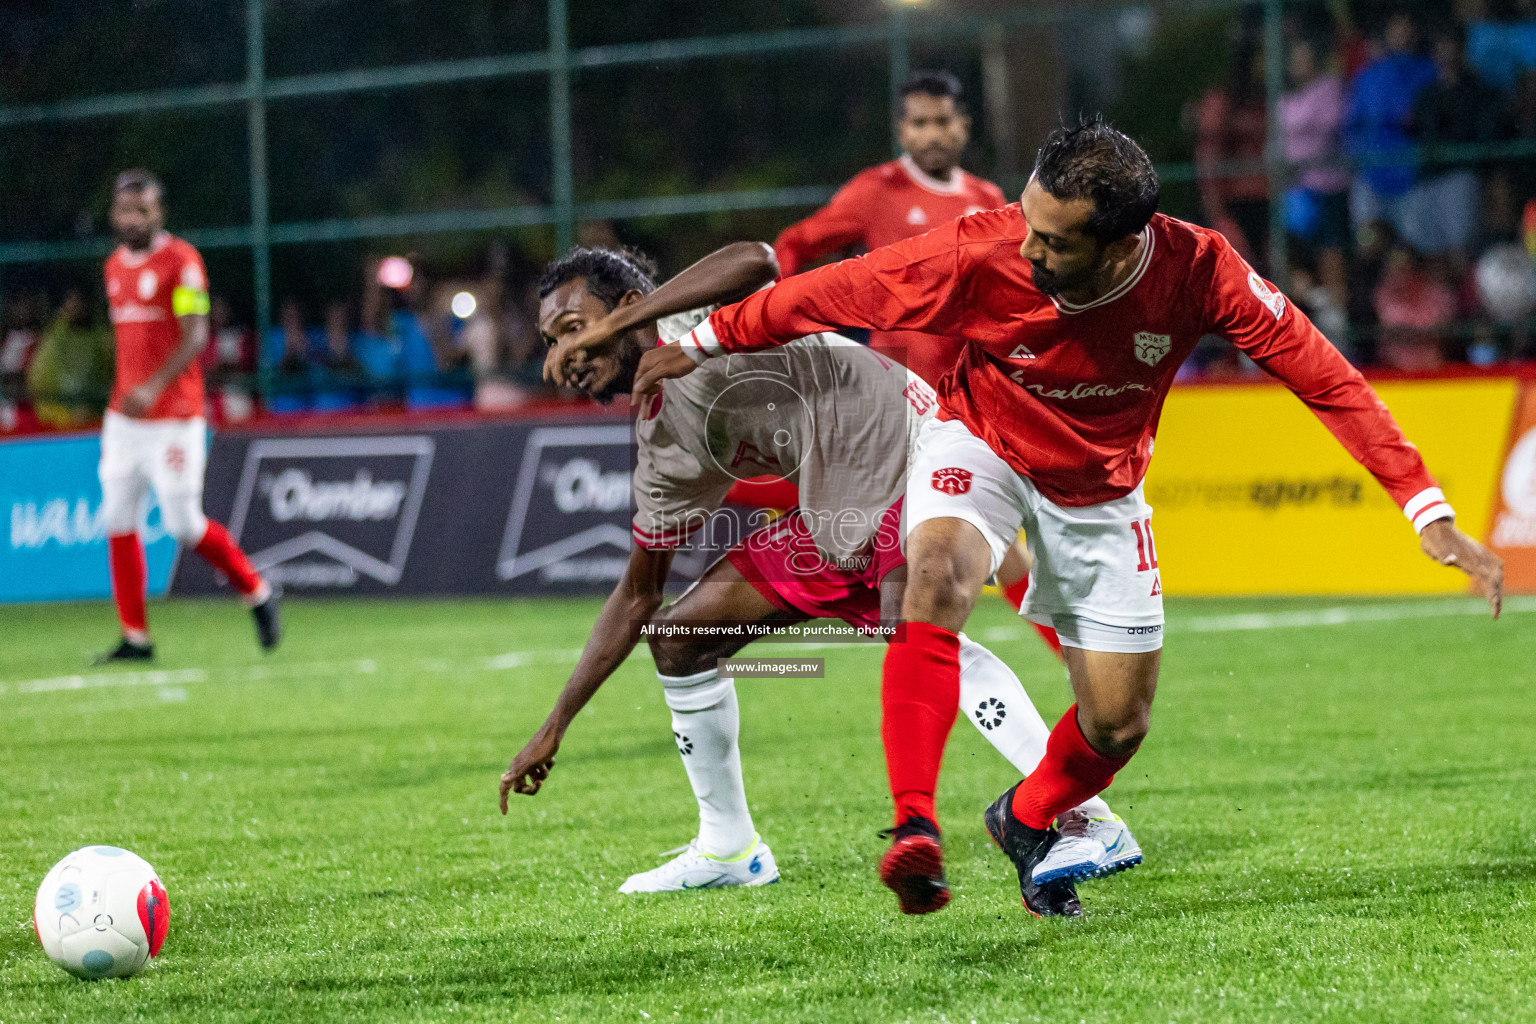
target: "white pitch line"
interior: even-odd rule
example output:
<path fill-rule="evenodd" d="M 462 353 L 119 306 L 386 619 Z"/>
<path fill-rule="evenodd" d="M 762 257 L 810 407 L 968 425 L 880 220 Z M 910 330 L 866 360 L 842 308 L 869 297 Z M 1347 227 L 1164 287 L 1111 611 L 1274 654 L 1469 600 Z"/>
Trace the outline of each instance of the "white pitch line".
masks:
<path fill-rule="evenodd" d="M 1342 606 L 1272 613 L 1246 613 L 1217 616 L 1172 617 L 1167 622 L 1168 632 L 1221 632 L 1315 627 L 1455 616 L 1480 616 L 1489 614 L 1487 603 L 1479 599 L 1460 599 L 1451 601 Z M 984 642 L 1000 643 L 1026 639 L 1028 634 L 1016 626 L 985 628 L 980 637 Z M 1512 597 L 1505 600 L 1502 611 L 1506 614 L 1536 613 L 1536 597 Z"/>
<path fill-rule="evenodd" d="M 182 669 L 184 670 L 123 672 L 94 675 L 74 675 L 18 682 L 12 685 L 17 693 L 35 693 L 122 686 L 168 685 L 203 682 L 207 681 L 207 673 L 201 669 Z"/>
<path fill-rule="evenodd" d="M 1450 601 L 1341 606 L 1285 612 L 1175 618 L 1168 622 L 1170 632 L 1217 632 L 1299 628 L 1488 614 L 1486 603 L 1475 598 Z M 209 669 L 193 668 L 177 670 L 128 671 L 70 675 L 0 684 L 0 693 L 28 694 L 115 687 L 178 685 L 210 681 Z M 419 659 L 406 663 L 414 668 L 435 671 L 504 671 L 542 663 L 571 661 L 581 656 L 582 648 L 506 652 L 457 662 L 443 659 Z M 229 672 L 227 676 L 244 681 L 260 681 L 283 677 L 378 673 L 380 665 L 375 658 L 250 666 Z M 779 642 L 764 640 L 759 645 L 799 650 L 858 647 L 847 642 Z M 982 632 L 983 641 L 995 643 L 1021 639 L 1027 634 L 1013 627 L 992 627 Z M 1511 597 L 1504 602 L 1505 614 L 1536 613 L 1536 597 Z M 639 645 L 634 654 L 648 659 L 648 648 Z M 882 644 L 864 644 L 871 649 L 884 649 Z"/>
<path fill-rule="evenodd" d="M 227 671 L 196 668 L 169 670 L 103 672 L 18 681 L 10 684 L 0 683 L 0 693 L 29 694 L 101 688 L 189 684 L 206 682 L 215 676 L 237 681 L 255 682 L 306 676 L 375 675 L 381 667 L 375 658 L 252 665 Z M 552 649 L 543 651 L 510 652 L 486 658 L 469 658 L 457 663 L 438 659 L 417 659 L 405 664 L 415 670 L 476 672 L 505 670 L 533 664 L 573 660 L 581 654 L 581 649 Z"/>
<path fill-rule="evenodd" d="M 1286 612 L 1241 614 L 1174 619 L 1169 622 L 1170 632 L 1217 632 L 1342 625 L 1356 623 L 1399 621 L 1413 619 L 1490 614 L 1487 604 L 1477 598 L 1452 601 L 1342 606 Z M 1503 610 L 1505 614 L 1536 612 L 1536 597 L 1513 597 L 1505 600 Z"/>

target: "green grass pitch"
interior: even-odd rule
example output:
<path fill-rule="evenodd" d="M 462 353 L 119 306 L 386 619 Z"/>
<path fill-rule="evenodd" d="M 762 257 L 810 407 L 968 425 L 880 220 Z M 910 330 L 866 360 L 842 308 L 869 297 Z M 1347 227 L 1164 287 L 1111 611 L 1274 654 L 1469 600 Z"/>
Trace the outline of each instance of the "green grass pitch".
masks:
<path fill-rule="evenodd" d="M 161 654 L 156 675 L 81 667 L 114 633 L 105 604 L 0 609 L 0 1021 L 754 1021 L 1528 1021 L 1536 1017 L 1535 605 L 1528 599 L 1495 625 L 1460 602 L 1172 602 L 1162 684 L 1148 744 L 1107 794 L 1147 850 L 1143 868 L 1084 886 L 1085 921 L 1039 922 L 1022 912 L 1012 868 L 986 839 L 979 813 L 1014 778 L 975 730 L 957 723 L 939 794 L 955 900 L 939 915 L 904 919 L 874 875 L 888 808 L 878 737 L 878 647 L 827 649 L 827 680 L 739 682 L 748 795 L 785 878 L 768 888 L 626 899 L 616 885 L 692 835 L 696 817 L 648 658 L 632 657 L 574 726 L 544 793 L 496 813 L 497 775 L 542 718 L 596 611 L 596 602 L 290 602 L 287 646 L 270 659 L 257 655 L 246 617 L 230 602 L 172 602 L 151 607 Z M 35 886 L 56 858 L 88 842 L 125 845 L 153 862 L 169 888 L 173 927 L 161 959 L 129 982 L 79 983 L 50 965 L 29 924 Z M 968 630 L 1013 664 L 1049 722 L 1070 703 L 1062 672 L 997 598 L 985 598 Z M 1343 623 L 1307 625 L 1326 604 Z"/>

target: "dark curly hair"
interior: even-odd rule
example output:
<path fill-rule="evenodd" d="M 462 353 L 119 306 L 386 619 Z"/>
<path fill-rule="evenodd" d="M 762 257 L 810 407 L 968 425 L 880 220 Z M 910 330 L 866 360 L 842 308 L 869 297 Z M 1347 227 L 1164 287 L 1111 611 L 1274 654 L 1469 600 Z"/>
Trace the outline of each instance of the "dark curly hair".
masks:
<path fill-rule="evenodd" d="M 1159 180 L 1150 158 L 1136 142 L 1097 116 L 1081 120 L 1076 127 L 1061 126 L 1049 135 L 1037 155 L 1033 174 L 1044 192 L 1061 201 L 1091 200 L 1094 206 L 1086 227 L 1101 247 L 1144 229 L 1157 209 L 1160 192 Z"/>
<path fill-rule="evenodd" d="M 633 289 L 646 295 L 655 290 L 659 271 L 654 261 L 645 253 L 629 247 L 609 248 L 591 248 L 579 247 L 547 265 L 538 283 L 538 295 L 541 300 L 563 285 L 578 278 L 585 279 L 588 293 L 604 302 L 610 309 L 617 305 L 622 296 Z"/>
<path fill-rule="evenodd" d="M 906 98 L 914 94 L 921 94 L 941 99 L 946 98 L 952 99 L 958 107 L 962 102 L 962 87 L 960 81 L 950 72 L 943 70 L 917 70 L 912 73 L 898 91 L 898 109 Z"/>

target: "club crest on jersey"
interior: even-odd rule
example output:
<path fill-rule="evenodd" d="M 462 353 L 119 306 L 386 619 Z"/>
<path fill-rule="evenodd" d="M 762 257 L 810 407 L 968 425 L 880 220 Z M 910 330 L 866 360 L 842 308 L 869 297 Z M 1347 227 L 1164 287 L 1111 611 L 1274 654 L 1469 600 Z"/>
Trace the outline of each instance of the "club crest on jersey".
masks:
<path fill-rule="evenodd" d="M 947 467 L 935 471 L 932 475 L 931 484 L 934 489 L 952 496 L 957 496 L 967 493 L 970 489 L 973 475 L 970 471 L 956 467 Z"/>
<path fill-rule="evenodd" d="M 153 298 L 158 287 L 158 278 L 153 270 L 146 269 L 140 274 L 137 284 L 137 290 L 139 297 L 142 301 L 148 301 Z"/>
<path fill-rule="evenodd" d="M 1134 335 L 1134 347 L 1136 358 L 1150 366 L 1155 366 L 1171 349 L 1171 336 L 1145 332 L 1139 332 Z"/>
<path fill-rule="evenodd" d="M 1250 289 L 1263 305 L 1270 310 L 1277 320 L 1281 318 L 1286 308 L 1286 300 L 1284 296 L 1270 288 L 1266 282 L 1254 271 L 1250 271 L 1248 278 Z"/>
<path fill-rule="evenodd" d="M 906 218 L 907 224 L 915 226 L 928 224 L 928 217 L 925 211 L 919 206 L 913 206 L 909 211 Z"/>

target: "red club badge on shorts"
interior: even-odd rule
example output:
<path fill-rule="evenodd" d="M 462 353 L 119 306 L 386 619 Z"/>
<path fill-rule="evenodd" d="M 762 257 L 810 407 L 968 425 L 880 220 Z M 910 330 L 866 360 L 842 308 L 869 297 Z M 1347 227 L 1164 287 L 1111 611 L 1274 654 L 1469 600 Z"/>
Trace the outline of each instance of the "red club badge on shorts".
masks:
<path fill-rule="evenodd" d="M 934 489 L 952 496 L 964 494 L 969 491 L 973 475 L 970 471 L 957 467 L 948 467 L 934 471 L 932 475 L 931 482 Z"/>
<path fill-rule="evenodd" d="M 185 449 L 178 445 L 170 445 L 165 452 L 165 459 L 167 466 L 172 472 L 179 473 L 184 471 L 186 463 L 186 454 Z"/>

